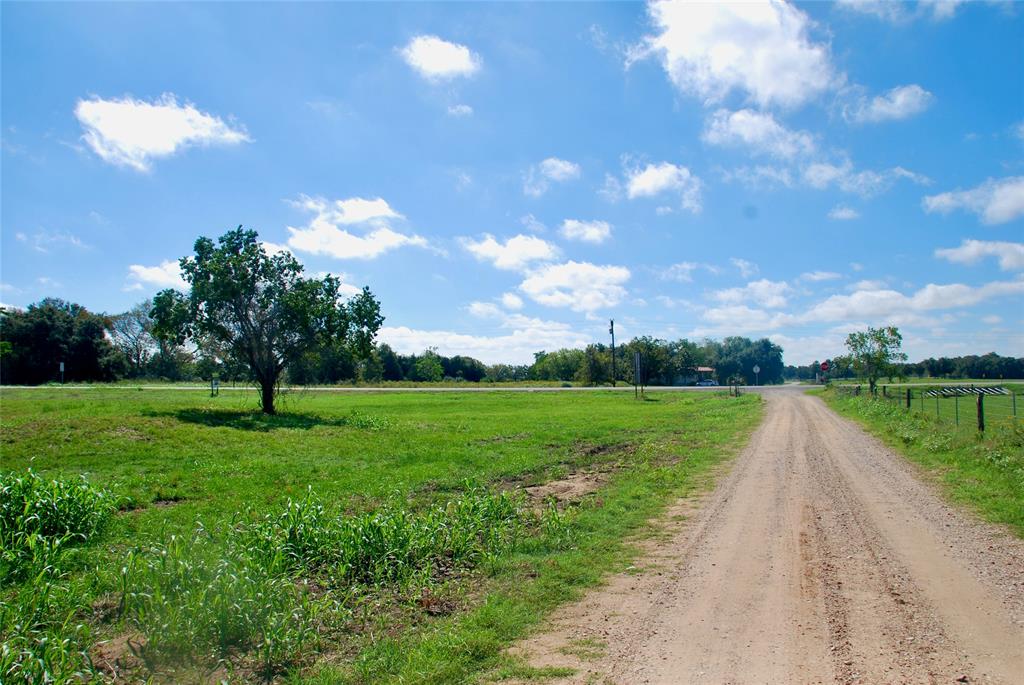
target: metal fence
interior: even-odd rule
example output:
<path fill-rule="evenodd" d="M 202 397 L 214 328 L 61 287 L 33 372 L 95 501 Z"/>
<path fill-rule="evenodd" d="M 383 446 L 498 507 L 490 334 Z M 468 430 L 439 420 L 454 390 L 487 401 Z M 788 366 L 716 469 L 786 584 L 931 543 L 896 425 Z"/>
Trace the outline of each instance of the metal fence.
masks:
<path fill-rule="evenodd" d="M 899 404 L 907 410 L 927 415 L 942 423 L 947 423 L 960 427 L 984 431 L 987 425 L 1007 424 L 1018 421 L 1018 394 L 1016 390 L 1002 387 L 965 385 L 943 386 L 921 386 L 877 385 L 874 394 L 875 398 Z M 869 395 L 868 386 L 854 385 L 835 385 L 836 390 L 840 393 L 854 395 Z"/>

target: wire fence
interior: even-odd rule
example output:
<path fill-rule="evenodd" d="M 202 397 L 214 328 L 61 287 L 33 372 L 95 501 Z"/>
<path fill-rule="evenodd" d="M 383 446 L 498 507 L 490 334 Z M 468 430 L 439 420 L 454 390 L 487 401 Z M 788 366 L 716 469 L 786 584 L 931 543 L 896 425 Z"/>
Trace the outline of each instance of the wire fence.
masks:
<path fill-rule="evenodd" d="M 942 423 L 947 423 L 962 428 L 983 431 L 989 426 L 1011 424 L 1019 419 L 1018 411 L 1024 411 L 1024 407 L 1018 408 L 1019 401 L 1024 400 L 1015 389 L 993 386 L 958 385 L 940 386 L 913 386 L 876 385 L 874 398 L 899 404 L 907 410 L 927 415 Z M 869 386 L 853 385 L 836 385 L 837 392 L 856 396 L 869 394 Z"/>

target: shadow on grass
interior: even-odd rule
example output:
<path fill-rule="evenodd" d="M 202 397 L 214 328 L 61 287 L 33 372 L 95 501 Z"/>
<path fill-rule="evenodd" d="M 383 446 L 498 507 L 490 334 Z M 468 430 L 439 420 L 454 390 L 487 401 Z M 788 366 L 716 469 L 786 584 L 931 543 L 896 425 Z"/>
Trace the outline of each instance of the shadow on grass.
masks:
<path fill-rule="evenodd" d="M 216 409 L 189 408 L 174 411 L 156 412 L 145 412 L 146 416 L 176 419 L 183 422 L 218 428 L 229 428 L 260 432 L 267 432 L 278 429 L 302 429 L 306 430 L 321 426 L 336 427 L 350 426 L 352 422 L 350 417 L 325 417 L 314 414 L 288 412 L 271 415 L 266 415 L 259 411 L 243 411 Z"/>

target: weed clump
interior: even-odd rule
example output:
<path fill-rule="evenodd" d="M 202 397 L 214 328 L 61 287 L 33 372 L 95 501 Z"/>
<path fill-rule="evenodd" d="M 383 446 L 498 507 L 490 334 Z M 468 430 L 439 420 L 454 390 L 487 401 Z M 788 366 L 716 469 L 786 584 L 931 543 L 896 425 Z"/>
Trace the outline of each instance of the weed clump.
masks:
<path fill-rule="evenodd" d="M 90 486 L 84 478 L 77 480 L 46 480 L 30 469 L 24 474 L 9 473 L 0 475 L 0 586 L 44 570 L 58 567 L 66 549 L 87 544 L 101 533 L 117 508 L 118 502 L 108 491 Z"/>

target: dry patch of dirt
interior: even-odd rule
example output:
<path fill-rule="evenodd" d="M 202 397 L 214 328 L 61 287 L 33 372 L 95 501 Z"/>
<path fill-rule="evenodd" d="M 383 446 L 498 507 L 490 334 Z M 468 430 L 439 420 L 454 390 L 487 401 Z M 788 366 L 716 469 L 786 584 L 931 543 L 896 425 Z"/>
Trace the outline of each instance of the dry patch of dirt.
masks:
<path fill-rule="evenodd" d="M 601 488 L 611 476 L 611 472 L 592 472 L 580 471 L 565 478 L 554 480 L 541 484 L 522 488 L 531 502 L 542 505 L 554 499 L 558 506 L 562 506 L 576 502 Z"/>

